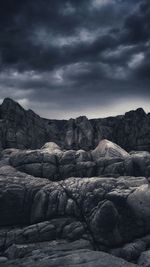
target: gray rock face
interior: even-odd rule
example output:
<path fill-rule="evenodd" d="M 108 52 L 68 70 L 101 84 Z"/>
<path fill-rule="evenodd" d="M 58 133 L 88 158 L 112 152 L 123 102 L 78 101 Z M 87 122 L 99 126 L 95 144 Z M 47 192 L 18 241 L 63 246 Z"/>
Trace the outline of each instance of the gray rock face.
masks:
<path fill-rule="evenodd" d="M 111 117 L 103 119 L 95 119 L 89 120 L 84 116 L 76 119 L 64 120 L 49 120 L 41 118 L 32 111 L 31 110 L 25 111 L 19 104 L 8 98 L 6 98 L 0 107 L 0 147 L 5 148 L 35 149 L 39 148 L 47 142 L 54 142 L 63 148 L 68 149 L 73 149 L 77 150 L 79 149 L 90 150 L 95 148 L 101 140 L 108 139 L 119 145 L 127 151 L 136 150 L 145 150 L 150 151 L 150 114 L 146 114 L 142 109 L 138 109 L 135 111 L 130 111 L 123 116 Z"/>
<path fill-rule="evenodd" d="M 149 225 L 150 211 L 150 186 L 148 185 L 142 185 L 136 190 L 135 191 L 133 194 L 128 197 L 128 203 L 133 210 L 135 210 L 135 215 L 136 213 L 137 218 L 141 220 L 141 223 L 144 223 L 145 227 L 145 231 L 147 229 L 149 229 Z"/>
<path fill-rule="evenodd" d="M 16 171 L 12 172 L 12 169 L 8 167 L 7 176 L 3 176 L 4 171 L 3 167 L 0 177 L 1 198 L 0 205 L 1 218 L 0 223 L 1 226 L 6 226 L 30 224 L 34 224 L 60 218 L 74 218 L 74 221 L 63 221 L 64 230 L 60 233 L 71 238 L 82 238 L 84 234 L 89 235 L 93 243 L 105 246 L 116 246 L 122 243 L 128 242 L 140 234 L 144 235 L 150 230 L 149 226 L 150 218 L 149 210 L 144 211 L 138 205 L 134 204 L 138 199 L 138 195 L 136 201 L 136 195 L 138 191 L 143 190 L 143 186 L 149 192 L 148 180 L 141 178 L 122 177 L 118 178 L 70 178 L 64 181 L 56 182 L 51 182 L 46 179 L 36 178 Z M 47 231 L 50 231 L 50 235 L 59 236 L 57 228 L 57 222 L 53 222 L 47 227 Z M 36 227 L 31 226 L 28 232 L 32 241 L 32 234 L 38 238 L 40 226 Z M 147 193 L 143 193 L 143 203 L 147 201 Z M 23 230 L 24 236 L 23 243 L 26 239 L 25 234 L 26 230 Z M 59 229 L 61 224 L 59 220 Z M 141 180 L 142 185 L 138 182 Z M 140 218 L 143 218 L 142 223 Z M 4 244 L 7 244 L 6 239 Z M 15 232 L 15 239 L 17 235 Z"/>
<path fill-rule="evenodd" d="M 101 252 L 94 252 L 95 249 L 104 250 L 108 252 L 111 248 L 133 240 L 138 236 L 146 234 L 150 229 L 145 230 L 145 225 L 141 225 L 140 221 L 142 214 L 142 210 L 138 210 L 128 199 L 144 186 L 148 186 L 148 181 L 143 178 L 126 177 L 114 178 L 70 178 L 64 181 L 52 182 L 46 179 L 37 178 L 25 174 L 9 166 L 4 166 L 0 168 L 0 227 L 0 250 L 7 261 L 6 266 L 39 266 L 39 264 L 44 264 L 41 266 L 61 266 L 61 260 L 65 266 L 92 266 L 99 266 L 100 262 L 104 266 L 135 266 L 122 260 Z M 43 242 L 55 242 L 52 240 L 64 240 L 68 242 L 67 248 L 59 247 L 60 241 L 48 249 L 49 244 Z M 145 212 L 145 220 L 143 223 L 147 224 L 149 218 L 149 214 Z"/>
<path fill-rule="evenodd" d="M 19 246 L 15 246 L 9 249 L 8 255 L 14 256 L 16 252 L 16 254 L 20 259 L 8 261 L 6 264 L 0 265 L 0 266 L 7 267 L 13 266 L 22 267 L 29 266 L 34 267 L 38 267 L 42 266 L 47 267 L 58 267 L 62 266 L 67 267 L 75 267 L 79 266 L 83 267 L 87 266 L 90 267 L 94 266 L 95 267 L 101 266 L 102 267 L 136 267 L 137 265 L 130 263 L 103 252 L 93 251 L 87 248 L 85 242 L 81 241 L 82 242 L 65 243 L 59 244 L 50 242 L 45 244 L 33 246 L 34 245 L 26 246 L 25 245 Z M 22 255 L 25 257 L 21 260 Z"/>
<path fill-rule="evenodd" d="M 0 266 L 5 267 L 49 266 L 96 267 L 149 266 L 150 236 L 150 177 L 150 153 L 145 151 L 133 151 L 129 153 L 124 149 L 149 149 L 149 115 L 141 109 L 113 118 L 89 120 L 85 117 L 81 117 L 67 121 L 47 120 L 41 118 L 31 111 L 26 111 L 19 105 L 10 99 L 5 99 L 0 108 L 0 137 L 1 142 L 0 167 Z M 118 145 L 105 139 L 114 140 Z"/>
<path fill-rule="evenodd" d="M 102 157 L 109 158 L 124 158 L 129 157 L 129 154 L 127 152 L 117 145 L 105 139 L 101 141 L 98 145 L 92 152 L 92 157 L 96 160 L 97 158 L 97 160 Z"/>
<path fill-rule="evenodd" d="M 142 255 L 143 251 L 145 251 L 146 250 L 147 242 L 145 242 L 144 238 L 142 239 L 138 239 L 130 243 L 125 244 L 123 247 L 119 248 L 112 249 L 111 252 L 114 255 L 120 257 L 128 261 L 134 261 L 134 262 L 138 260 L 138 262 L 139 262 L 138 258 Z"/>
<path fill-rule="evenodd" d="M 30 148 L 30 147 L 34 148 L 42 146 L 46 139 L 46 133 L 44 120 L 42 119 L 32 111 L 25 111 L 19 104 L 8 98 L 6 99 L 5 99 L 0 108 L 0 127 L 1 143 L 1 147 L 6 148 L 18 148 L 22 149 L 27 147 Z"/>
<path fill-rule="evenodd" d="M 150 267 L 150 250 L 143 252 L 140 257 L 138 261 L 138 264 L 141 266 L 146 267 Z"/>
<path fill-rule="evenodd" d="M 65 150 L 61 149 L 58 145 L 52 142 L 46 143 L 41 149 L 35 150 L 4 150 L 2 153 L 2 160 L 9 159 L 10 164 L 19 170 L 37 177 L 42 177 L 47 178 L 53 181 L 64 179 L 72 176 L 75 177 L 83 177 L 102 176 L 100 175 L 118 177 L 122 175 L 129 176 L 143 176 L 148 177 L 150 168 L 150 152 L 141 152 L 137 153 L 135 152 L 130 154 L 117 145 L 105 139 L 101 141 L 95 149 L 90 151 L 80 150 Z"/>

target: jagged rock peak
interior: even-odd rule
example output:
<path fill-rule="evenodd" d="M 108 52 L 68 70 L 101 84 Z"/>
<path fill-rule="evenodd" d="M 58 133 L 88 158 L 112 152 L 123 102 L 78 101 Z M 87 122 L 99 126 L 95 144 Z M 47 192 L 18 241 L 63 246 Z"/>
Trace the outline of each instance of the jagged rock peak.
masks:
<path fill-rule="evenodd" d="M 7 127 L 7 131 L 9 132 L 11 131 L 15 133 L 16 131 L 16 129 L 14 129 L 16 126 L 17 122 L 18 124 L 19 129 L 21 125 L 19 121 L 17 120 L 23 121 L 23 119 L 25 116 L 26 111 L 24 109 L 20 104 L 10 98 L 5 98 L 3 102 L 0 106 L 0 119 L 5 120 L 3 121 L 7 120 L 11 121 L 13 124 L 13 126 L 11 125 L 10 124 L 12 123 L 9 123 L 9 127 L 8 125 Z M 15 134 L 14 133 L 14 137 L 13 140 L 15 138 Z M 5 136 L 9 136 L 9 134 Z M 5 139 L 3 142 L 5 143 Z M 9 138 L 12 139 L 12 138 L 13 137 Z M 13 146 L 16 147 L 16 146 L 17 145 Z M 4 126 L 5 128 L 5 123 Z M 14 126 L 15 125 L 15 127 Z"/>
<path fill-rule="evenodd" d="M 1 113 L 2 111 L 2 115 L 4 118 L 7 117 L 12 116 L 12 113 L 18 113 L 22 112 L 25 113 L 25 111 L 23 107 L 17 102 L 13 100 L 10 98 L 5 98 L 3 102 L 0 107 Z"/>
<path fill-rule="evenodd" d="M 137 116 L 141 117 L 146 116 L 146 114 L 143 108 L 139 107 L 141 108 L 135 109 L 137 110 L 132 110 L 128 112 L 125 113 L 126 118 L 127 117 L 131 117 L 129 116 L 133 117 L 131 116 Z"/>
<path fill-rule="evenodd" d="M 3 103 L 1 105 L 1 110 L 6 111 L 11 110 L 9 109 L 14 110 L 19 112 L 20 110 L 27 113 L 29 115 L 33 117 L 37 117 L 40 118 L 40 116 L 36 114 L 33 110 L 30 109 L 26 110 L 16 101 L 12 100 L 14 99 L 9 98 L 5 98 L 3 101 Z"/>
<path fill-rule="evenodd" d="M 4 99 L 2 105 L 3 106 L 11 106 L 9 105 L 13 106 L 11 105 L 16 106 L 20 106 L 21 108 L 21 105 L 17 102 L 12 99 L 7 97 L 7 98 Z"/>
<path fill-rule="evenodd" d="M 89 119 L 85 116 L 80 116 L 75 119 L 77 122 L 83 121 L 87 121 Z"/>
<path fill-rule="evenodd" d="M 100 141 L 98 145 L 92 152 L 93 157 L 99 159 L 97 158 L 104 157 L 108 157 L 106 158 L 113 157 L 120 157 L 125 158 L 123 157 L 128 157 L 129 155 L 126 151 L 116 144 L 106 139 L 104 139 Z"/>

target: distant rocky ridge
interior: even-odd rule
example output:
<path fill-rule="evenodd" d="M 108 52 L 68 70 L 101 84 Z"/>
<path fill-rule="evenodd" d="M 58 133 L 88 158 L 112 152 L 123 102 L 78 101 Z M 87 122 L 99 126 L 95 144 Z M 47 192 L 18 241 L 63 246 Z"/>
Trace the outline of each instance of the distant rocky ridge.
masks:
<path fill-rule="evenodd" d="M 0 147 L 3 148 L 35 149 L 39 148 L 47 142 L 54 142 L 62 148 L 79 150 L 78 149 L 90 150 L 95 148 L 102 139 L 107 139 L 119 145 L 127 151 L 136 150 L 143 150 L 150 151 L 150 113 L 146 114 L 143 109 L 140 108 L 134 111 L 127 112 L 125 115 L 100 119 L 92 119 L 88 120 L 85 116 L 76 119 L 64 120 L 58 120 L 44 119 L 37 115 L 32 110 L 25 110 L 17 103 L 11 99 L 5 98 L 0 108 Z"/>

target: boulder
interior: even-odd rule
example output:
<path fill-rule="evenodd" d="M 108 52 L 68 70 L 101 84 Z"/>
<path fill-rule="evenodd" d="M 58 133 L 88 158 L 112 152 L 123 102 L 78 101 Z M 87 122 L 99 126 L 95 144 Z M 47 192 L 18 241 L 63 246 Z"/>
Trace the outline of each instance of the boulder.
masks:
<path fill-rule="evenodd" d="M 130 206 L 136 217 L 143 226 L 146 232 L 150 230 L 150 193 L 150 188 L 149 184 L 145 184 L 143 185 L 142 185 L 138 188 L 130 195 L 129 194 L 127 202 L 129 206 Z"/>
<path fill-rule="evenodd" d="M 105 140 L 101 140 L 96 148 L 92 151 L 92 155 L 95 161 L 96 160 L 100 158 L 100 157 L 111 158 L 117 158 L 119 157 L 124 158 L 129 156 L 129 154 L 123 149 L 114 143 L 108 140 L 104 139 Z"/>
<path fill-rule="evenodd" d="M 138 265 L 142 267 L 150 267 L 150 250 L 143 252 L 139 258 L 138 261 Z"/>
<path fill-rule="evenodd" d="M 41 151 L 42 149 L 44 153 L 47 152 L 50 154 L 53 153 L 53 154 L 57 154 L 61 153 L 61 149 L 56 143 L 52 142 L 47 142 L 46 145 L 45 143 L 43 147 L 42 145 Z"/>

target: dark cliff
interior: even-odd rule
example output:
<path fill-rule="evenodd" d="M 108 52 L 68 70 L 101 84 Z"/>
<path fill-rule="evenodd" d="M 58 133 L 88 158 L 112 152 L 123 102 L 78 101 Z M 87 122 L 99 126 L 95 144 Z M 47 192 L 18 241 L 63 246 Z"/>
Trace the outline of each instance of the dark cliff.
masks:
<path fill-rule="evenodd" d="M 93 119 L 89 120 L 84 116 L 75 119 L 65 120 L 50 120 L 42 118 L 30 110 L 25 110 L 17 103 L 11 99 L 5 98 L 0 108 L 0 142 L 1 148 L 9 148 L 11 147 L 24 149 L 25 148 L 40 148 L 45 142 L 52 141 L 67 149 L 83 149 L 88 150 L 96 147 L 100 140 L 104 139 L 108 139 L 116 143 L 127 150 L 146 150 L 150 151 L 150 114 L 146 114 L 143 109 L 140 108 L 134 111 L 129 111 L 124 115 L 99 119 Z"/>

